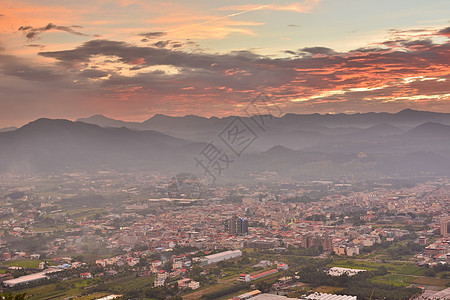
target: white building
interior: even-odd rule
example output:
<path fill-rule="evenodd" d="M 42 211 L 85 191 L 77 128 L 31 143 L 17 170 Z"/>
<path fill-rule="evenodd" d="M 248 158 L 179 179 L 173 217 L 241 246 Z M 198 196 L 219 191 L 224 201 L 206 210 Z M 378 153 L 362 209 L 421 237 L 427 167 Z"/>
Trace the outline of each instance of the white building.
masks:
<path fill-rule="evenodd" d="M 194 290 L 199 288 L 200 287 L 200 283 L 196 281 L 191 281 L 188 285 L 188 287 Z"/>
<path fill-rule="evenodd" d="M 242 252 L 239 250 L 230 251 L 232 250 L 228 251 L 227 251 L 210 255 L 203 257 L 199 259 L 200 263 L 200 265 L 207 265 L 217 263 L 221 261 L 227 260 L 235 258 L 242 256 Z"/>
<path fill-rule="evenodd" d="M 165 278 L 159 277 L 155 279 L 154 283 L 154 287 L 156 287 L 163 286 L 165 282 Z"/>
<path fill-rule="evenodd" d="M 3 281 L 3 285 L 6 287 L 14 287 L 20 285 L 26 285 L 32 282 L 48 279 L 48 278 L 47 274 L 62 271 L 59 269 L 49 269 L 47 270 L 32 274 L 23 276 L 16 278 L 8 280 Z"/>
<path fill-rule="evenodd" d="M 328 275 L 333 276 L 340 276 L 344 274 L 351 277 L 361 272 L 366 272 L 366 270 L 356 269 L 345 268 L 337 267 L 331 267 L 327 272 Z"/>
<path fill-rule="evenodd" d="M 178 280 L 178 286 L 181 288 L 190 288 L 194 290 L 199 288 L 200 287 L 200 283 L 196 281 L 192 280 L 189 278 L 184 278 L 180 280 Z"/>
<path fill-rule="evenodd" d="M 360 248 L 357 246 L 348 246 L 346 249 L 346 255 L 348 256 L 352 256 L 359 255 L 360 251 Z"/>
<path fill-rule="evenodd" d="M 305 298 L 303 299 L 314 300 L 357 300 L 357 296 L 339 295 L 330 294 L 322 293 L 315 292 L 315 293 L 309 295 Z"/>
<path fill-rule="evenodd" d="M 160 270 L 157 275 L 158 278 L 163 278 L 164 280 L 168 278 L 168 273 L 166 271 L 162 270 Z"/>
<path fill-rule="evenodd" d="M 248 282 L 251 281 L 251 277 L 250 274 L 246 274 L 242 273 L 244 274 L 240 274 L 238 281 L 244 282 Z"/>

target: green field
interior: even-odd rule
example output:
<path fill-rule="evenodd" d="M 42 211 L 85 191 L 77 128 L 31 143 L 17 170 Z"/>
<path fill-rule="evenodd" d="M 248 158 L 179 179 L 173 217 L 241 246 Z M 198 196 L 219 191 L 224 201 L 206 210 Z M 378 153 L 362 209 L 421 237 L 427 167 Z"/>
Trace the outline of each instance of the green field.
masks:
<path fill-rule="evenodd" d="M 402 286 L 406 287 L 410 285 L 415 282 L 414 281 L 415 277 L 407 275 L 388 274 L 388 275 L 383 276 L 379 276 L 372 278 L 372 282 L 391 285 L 398 286 Z"/>
<path fill-rule="evenodd" d="M 40 260 L 18 260 L 14 261 L 9 261 L 2 263 L 5 265 L 9 266 L 13 266 L 25 268 L 38 268 L 39 266 Z"/>
<path fill-rule="evenodd" d="M 385 266 L 389 273 L 395 273 L 399 274 L 420 276 L 424 275 L 425 269 L 418 266 L 413 263 L 395 262 L 384 262 L 386 263 L 370 261 L 349 260 L 345 260 L 337 259 L 328 265 L 333 266 L 340 267 L 358 269 L 362 269 L 370 271 L 376 270 L 380 267 Z"/>
<path fill-rule="evenodd" d="M 402 286 L 406 287 L 412 284 L 439 286 L 444 287 L 450 283 L 450 279 L 443 279 L 435 277 L 428 277 L 424 276 L 426 269 L 418 266 L 412 263 L 394 262 L 387 262 L 385 263 L 368 261 L 346 260 L 336 260 L 328 266 L 344 267 L 347 268 L 362 269 L 370 271 L 376 270 L 383 265 L 388 270 L 389 274 L 382 276 L 377 276 L 371 279 L 372 282 L 398 286 Z"/>

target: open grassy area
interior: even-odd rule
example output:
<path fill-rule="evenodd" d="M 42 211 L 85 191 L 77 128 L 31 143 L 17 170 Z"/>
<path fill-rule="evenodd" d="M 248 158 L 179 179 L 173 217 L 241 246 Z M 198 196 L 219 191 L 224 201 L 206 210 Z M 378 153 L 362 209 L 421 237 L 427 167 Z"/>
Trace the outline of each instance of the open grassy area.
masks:
<path fill-rule="evenodd" d="M 450 279 L 445 279 L 433 277 L 415 277 L 414 282 L 415 283 L 421 285 L 429 285 L 440 286 L 444 287 L 448 284 L 450 283 Z"/>
<path fill-rule="evenodd" d="M 388 274 L 388 275 L 383 276 L 379 276 L 372 278 L 372 282 L 377 283 L 391 285 L 398 286 L 402 286 L 406 287 L 410 285 L 414 282 L 415 277 L 414 277 L 407 275 Z"/>
<path fill-rule="evenodd" d="M 450 281 L 449 279 L 444 279 L 433 277 L 417 276 L 409 275 L 389 274 L 384 276 L 379 276 L 372 278 L 373 282 L 391 285 L 398 286 L 402 286 L 406 287 L 412 284 L 436 286 L 445 287 Z"/>
<path fill-rule="evenodd" d="M 56 297 L 53 299 L 58 299 L 58 297 L 64 298 L 63 296 L 69 295 L 65 291 L 55 290 L 56 284 L 45 284 L 47 285 L 42 285 L 32 288 L 21 291 L 19 292 L 26 292 L 27 294 L 27 299 L 33 300 L 34 299 L 49 299 L 53 297 Z"/>
<path fill-rule="evenodd" d="M 343 287 L 325 286 L 320 286 L 314 290 L 315 292 L 324 293 L 335 294 L 335 293 L 343 290 L 344 289 Z"/>
<path fill-rule="evenodd" d="M 403 274 L 413 275 L 418 276 L 423 276 L 425 273 L 426 269 L 413 264 L 409 265 L 406 265 L 398 270 L 398 273 Z"/>
<path fill-rule="evenodd" d="M 57 283 L 52 283 L 44 284 L 34 287 L 24 289 L 19 291 L 27 293 L 27 299 L 31 300 L 38 299 L 61 299 L 65 298 L 84 299 L 88 300 L 92 299 L 96 299 L 103 296 L 113 294 L 109 292 L 98 292 L 80 297 L 84 291 L 85 293 L 87 287 L 94 286 L 98 284 L 101 280 L 100 278 L 89 279 L 87 280 L 76 278 L 64 281 L 60 281 Z M 149 277 L 144 278 L 128 277 L 116 279 L 106 283 L 107 287 L 116 286 L 122 286 L 125 288 L 134 288 L 138 289 L 148 284 L 152 284 L 153 279 Z"/>
<path fill-rule="evenodd" d="M 87 219 L 94 217 L 97 213 L 100 214 L 104 214 L 106 211 L 104 209 L 98 208 L 88 208 L 84 209 L 72 210 L 66 213 L 68 213 L 72 219 L 78 220 L 82 220 L 86 218 L 89 218 Z"/>
<path fill-rule="evenodd" d="M 218 300 L 227 300 L 239 295 L 252 291 L 249 289 L 245 289 L 234 293 L 229 294 L 222 297 L 215 299 Z"/>
<path fill-rule="evenodd" d="M 104 297 L 110 295 L 110 293 L 102 292 L 99 292 L 88 295 L 75 298 L 78 300 L 92 300 Z"/>
<path fill-rule="evenodd" d="M 389 273 L 394 273 L 408 275 L 414 275 L 419 276 L 424 275 L 425 269 L 418 266 L 413 263 L 399 262 L 387 262 L 381 263 L 383 262 L 366 261 L 354 260 L 336 259 L 329 265 L 330 267 L 334 266 L 339 267 L 359 269 L 362 269 L 370 271 L 372 270 L 376 270 L 380 267 L 385 266 Z"/>
<path fill-rule="evenodd" d="M 385 263 L 368 261 L 348 260 L 338 259 L 328 266 L 333 266 L 369 270 L 367 271 L 375 270 L 382 266 L 386 267 L 389 273 L 388 275 L 372 277 L 372 282 L 397 286 L 401 286 L 406 287 L 412 284 L 424 285 L 439 286 L 445 287 L 446 285 L 450 283 L 450 279 L 444 279 L 436 277 L 428 277 L 424 276 L 426 269 L 418 266 L 413 263 L 395 262 L 387 262 Z"/>
<path fill-rule="evenodd" d="M 228 285 L 219 283 L 212 286 L 208 286 L 203 288 L 198 289 L 189 294 L 182 296 L 183 300 L 195 300 L 201 298 L 201 296 L 221 290 L 223 288 L 228 287 L 226 286 Z"/>
<path fill-rule="evenodd" d="M 3 262 L 3 264 L 9 266 L 13 266 L 25 268 L 38 268 L 41 261 L 39 260 L 17 260 L 13 261 L 9 261 Z"/>

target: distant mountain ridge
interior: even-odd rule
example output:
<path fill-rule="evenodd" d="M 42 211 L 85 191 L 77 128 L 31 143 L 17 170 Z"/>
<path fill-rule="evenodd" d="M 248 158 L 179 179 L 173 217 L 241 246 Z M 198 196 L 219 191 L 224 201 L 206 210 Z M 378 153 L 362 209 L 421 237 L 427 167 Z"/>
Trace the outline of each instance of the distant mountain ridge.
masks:
<path fill-rule="evenodd" d="M 268 171 L 297 178 L 333 178 L 351 175 L 363 177 L 369 176 L 437 174 L 450 175 L 450 114 L 435 113 L 406 110 L 396 114 L 376 113 L 349 115 L 288 115 L 278 118 L 267 119 L 267 127 L 263 132 L 249 117 L 241 118 L 257 134 L 257 138 L 239 158 L 220 140 L 219 135 L 236 117 L 206 118 L 196 116 L 174 117 L 157 115 L 142 123 L 113 120 L 100 115 L 91 117 L 87 121 L 100 123 L 96 124 L 60 119 L 38 119 L 16 130 L 0 133 L 0 173 L 46 173 L 82 170 L 93 171 L 105 168 L 124 170 L 172 172 L 176 173 L 186 171 L 202 175 L 203 170 L 195 165 L 194 159 L 209 142 L 214 141 L 215 145 L 229 154 L 235 162 L 225 174 L 235 180 Z"/>
<path fill-rule="evenodd" d="M 405 109 L 396 113 L 388 113 L 384 112 L 376 113 L 372 112 L 364 113 L 347 114 L 343 113 L 335 114 L 298 114 L 288 113 L 281 117 L 272 117 L 286 122 L 293 120 L 300 122 L 305 122 L 322 123 L 330 125 L 335 121 L 334 125 L 345 126 L 349 126 L 357 124 L 369 127 L 383 123 L 387 123 L 394 126 L 394 123 L 418 125 L 427 122 L 434 122 L 448 124 L 450 125 L 450 113 L 446 113 L 423 111 L 409 109 Z M 90 117 L 77 119 L 77 121 L 96 124 L 103 127 L 131 127 L 135 129 L 143 129 L 149 126 L 157 126 L 164 123 L 173 122 L 184 124 L 187 122 L 195 122 L 203 124 L 206 122 L 219 122 L 222 120 L 228 120 L 235 116 L 223 117 L 224 118 L 212 117 L 208 118 L 194 115 L 188 115 L 181 117 L 169 116 L 162 114 L 157 114 L 152 117 L 142 122 L 127 122 L 106 117 L 102 115 L 95 115 Z"/>
<path fill-rule="evenodd" d="M 405 134 L 409 136 L 424 137 L 430 136 L 430 137 L 438 135 L 438 136 L 450 138 L 450 126 L 438 123 L 432 122 L 429 122 L 422 124 L 410 130 Z"/>
<path fill-rule="evenodd" d="M 6 132 L 13 131 L 19 128 L 15 127 L 16 126 L 10 126 L 12 127 L 8 127 L 2 128 L 0 129 L 0 133 L 2 132 Z"/>
<path fill-rule="evenodd" d="M 270 118 L 268 129 L 255 146 L 257 151 L 266 150 L 277 145 L 273 140 L 293 149 L 304 149 L 317 144 L 316 142 L 304 139 L 308 132 L 317 135 L 316 141 L 320 134 L 335 136 L 339 135 L 382 136 L 400 134 L 424 123 L 431 122 L 450 125 L 450 113 L 439 113 L 406 109 L 396 113 L 367 113 L 345 114 L 287 114 L 281 117 L 274 117 Z M 208 141 L 216 137 L 235 117 L 231 116 L 222 118 L 214 117 L 209 118 L 190 115 L 182 117 L 174 117 L 158 114 L 143 122 L 126 122 L 112 119 L 102 116 L 94 116 L 77 120 L 82 122 L 96 124 L 103 127 L 125 127 L 138 130 L 156 130 L 172 136 L 202 142 Z M 254 122 L 248 117 L 241 117 L 242 120 L 254 127 Z M 283 144 L 282 137 L 286 140 L 291 140 L 291 143 Z M 300 143 L 292 142 L 296 140 Z"/>
<path fill-rule="evenodd" d="M 172 163 L 174 156 L 183 157 L 183 147 L 193 143 L 169 136 L 156 131 L 142 131 L 132 130 L 124 127 L 118 128 L 104 128 L 97 125 L 80 122 L 73 122 L 68 120 L 38 119 L 14 131 L 0 133 L 0 172 L 16 171 L 21 172 L 61 171 L 67 169 L 94 169 L 104 165 L 121 166 L 126 167 L 131 166 L 140 167 L 141 162 L 150 167 Z"/>

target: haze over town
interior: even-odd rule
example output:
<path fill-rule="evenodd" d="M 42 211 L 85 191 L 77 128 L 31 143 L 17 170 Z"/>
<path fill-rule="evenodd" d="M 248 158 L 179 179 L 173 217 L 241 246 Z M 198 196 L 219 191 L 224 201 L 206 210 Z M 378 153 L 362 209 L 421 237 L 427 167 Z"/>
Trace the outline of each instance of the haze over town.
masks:
<path fill-rule="evenodd" d="M 247 1 L 183 1 L 103 0 L 99 1 L 0 0 L 0 299 L 193 299 L 316 299 L 358 300 L 381 299 L 450 299 L 450 41 L 449 2 L 444 0 L 378 1 L 359 0 Z"/>

